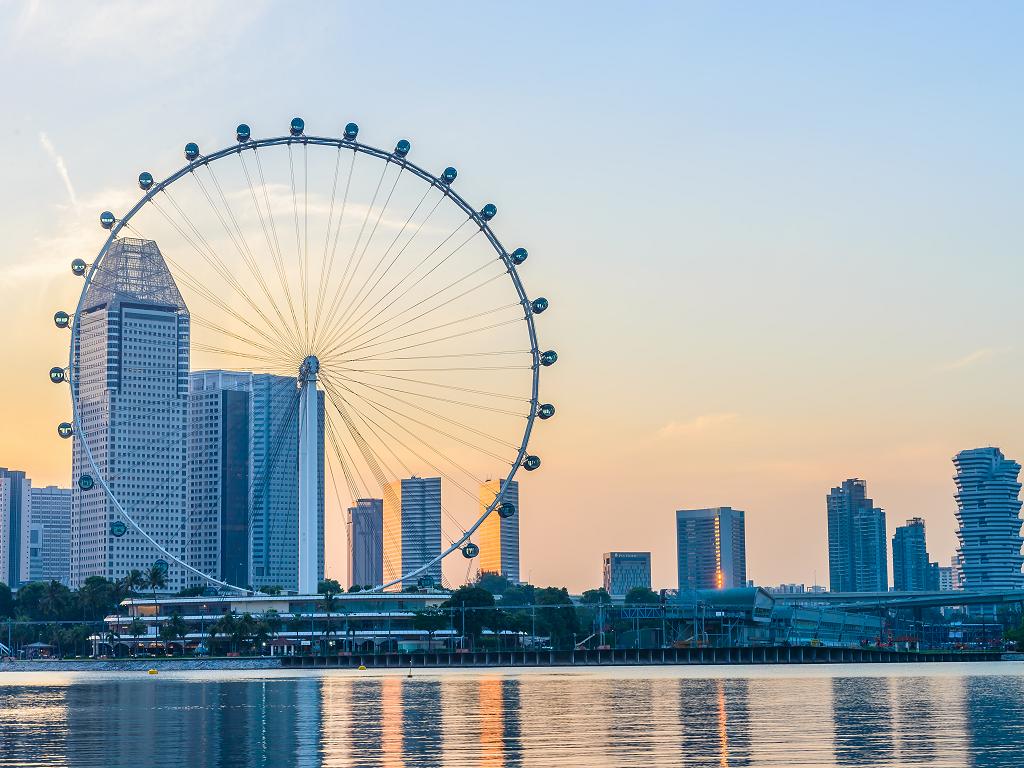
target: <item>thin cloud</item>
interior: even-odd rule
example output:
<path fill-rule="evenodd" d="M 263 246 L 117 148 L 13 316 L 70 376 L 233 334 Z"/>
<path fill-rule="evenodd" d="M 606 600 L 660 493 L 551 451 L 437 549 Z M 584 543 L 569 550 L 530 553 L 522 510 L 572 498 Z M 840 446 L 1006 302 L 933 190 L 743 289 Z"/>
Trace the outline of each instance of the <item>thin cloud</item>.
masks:
<path fill-rule="evenodd" d="M 996 354 L 998 350 L 991 348 L 981 348 L 963 357 L 944 365 L 939 368 L 940 371 L 951 371 L 966 368 L 992 357 Z"/>
<path fill-rule="evenodd" d="M 671 421 L 658 430 L 659 436 L 663 438 L 671 438 L 684 435 L 703 433 L 716 427 L 735 421 L 739 417 L 737 413 L 725 412 L 727 413 L 711 413 L 700 415 L 689 421 L 683 422 Z"/>
<path fill-rule="evenodd" d="M 62 179 L 68 193 L 72 205 L 76 208 L 78 207 L 78 198 L 70 177 L 66 164 L 63 158 L 57 151 L 53 144 L 45 132 L 40 132 L 39 137 L 42 146 L 54 164 L 58 172 Z"/>

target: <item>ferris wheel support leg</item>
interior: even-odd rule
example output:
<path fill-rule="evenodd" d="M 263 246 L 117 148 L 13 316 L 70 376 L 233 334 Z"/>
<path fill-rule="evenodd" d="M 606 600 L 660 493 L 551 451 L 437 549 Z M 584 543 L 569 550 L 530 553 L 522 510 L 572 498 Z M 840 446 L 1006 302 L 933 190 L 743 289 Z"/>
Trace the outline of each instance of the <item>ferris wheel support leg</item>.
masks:
<path fill-rule="evenodd" d="M 304 595 L 316 594 L 318 586 L 318 448 L 319 422 L 318 395 L 316 383 L 316 370 L 304 365 L 300 377 L 298 459 L 298 593 Z"/>

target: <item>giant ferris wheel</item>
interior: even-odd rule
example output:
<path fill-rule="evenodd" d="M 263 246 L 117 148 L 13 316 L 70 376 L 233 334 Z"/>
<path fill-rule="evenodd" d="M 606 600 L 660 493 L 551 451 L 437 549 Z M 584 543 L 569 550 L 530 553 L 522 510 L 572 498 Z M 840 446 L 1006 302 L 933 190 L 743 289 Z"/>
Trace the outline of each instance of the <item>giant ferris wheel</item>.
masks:
<path fill-rule="evenodd" d="M 147 170 L 137 176 L 142 197 L 121 216 L 105 210 L 98 223 L 110 233 L 92 264 L 76 258 L 71 271 L 84 280 L 75 312 L 57 311 L 53 322 L 71 332 L 68 364 L 51 369 L 51 381 L 70 384 L 73 419 L 58 426 L 60 437 L 75 439 L 74 475 L 80 508 L 98 510 L 89 523 L 118 546 L 156 551 L 163 565 L 222 588 L 248 589 L 203 564 L 203 528 L 185 522 L 204 468 L 202 408 L 196 408 L 196 385 L 216 379 L 218 391 L 245 391 L 254 398 L 259 381 L 267 417 L 261 446 L 250 445 L 245 506 L 250 526 L 259 514 L 261 486 L 277 476 L 294 478 L 299 592 L 314 592 L 318 558 L 323 558 L 322 519 L 364 498 L 393 503 L 403 480 L 420 477 L 441 478 L 442 546 L 411 568 L 388 562 L 379 590 L 421 578 L 456 551 L 472 562 L 480 553 L 477 531 L 492 513 L 506 519 L 519 513 L 505 492 L 521 468 L 533 472 L 542 462 L 527 449 L 536 420 L 553 417 L 556 408 L 540 399 L 540 370 L 557 362 L 557 354 L 538 343 L 536 317 L 548 308 L 547 298 L 529 296 L 519 275 L 528 255 L 526 248 L 506 249 L 491 227 L 498 213 L 495 204 L 471 205 L 456 190 L 457 169 L 449 166 L 436 175 L 414 163 L 405 138 L 388 151 L 360 142 L 358 125 L 346 124 L 340 137 L 309 135 L 301 118 L 294 118 L 287 135 L 257 139 L 246 124 L 237 126 L 235 144 L 206 154 L 192 141 L 183 147 L 186 164 L 160 181 Z"/>

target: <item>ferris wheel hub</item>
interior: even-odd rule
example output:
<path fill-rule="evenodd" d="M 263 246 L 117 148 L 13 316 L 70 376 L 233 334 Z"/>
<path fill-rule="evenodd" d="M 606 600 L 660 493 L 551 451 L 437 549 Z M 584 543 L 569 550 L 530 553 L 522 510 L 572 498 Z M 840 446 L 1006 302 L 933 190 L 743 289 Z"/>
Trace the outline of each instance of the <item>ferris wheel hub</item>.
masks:
<path fill-rule="evenodd" d="M 314 355 L 310 355 L 305 358 L 299 369 L 299 377 L 300 381 L 315 381 L 320 368 L 319 358 Z"/>

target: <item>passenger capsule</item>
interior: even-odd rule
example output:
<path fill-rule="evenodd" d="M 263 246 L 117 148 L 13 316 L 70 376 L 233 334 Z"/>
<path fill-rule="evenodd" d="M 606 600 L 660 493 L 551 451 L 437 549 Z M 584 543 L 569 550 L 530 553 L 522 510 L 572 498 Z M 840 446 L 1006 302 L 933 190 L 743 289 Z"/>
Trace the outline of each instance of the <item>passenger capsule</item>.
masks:
<path fill-rule="evenodd" d="M 64 439 L 70 438 L 73 434 L 73 425 L 68 422 L 61 422 L 57 428 L 57 432 L 60 437 Z"/>
<path fill-rule="evenodd" d="M 55 384 L 59 384 L 65 381 L 65 372 L 63 368 L 54 366 L 50 369 L 49 374 L 50 381 Z"/>
<path fill-rule="evenodd" d="M 485 221 L 491 221 L 497 213 L 497 207 L 492 203 L 488 203 L 480 210 L 480 217 Z"/>
<path fill-rule="evenodd" d="M 127 532 L 127 525 L 121 520 L 116 520 L 111 523 L 110 530 L 111 535 L 118 538 L 123 537 Z"/>
<path fill-rule="evenodd" d="M 83 276 L 87 269 L 87 265 L 85 261 L 79 258 L 75 258 L 71 264 L 71 271 L 76 276 Z"/>
<path fill-rule="evenodd" d="M 249 141 L 251 137 L 251 130 L 249 126 L 243 123 L 238 125 L 236 129 L 236 138 L 239 143 L 245 143 Z"/>
<path fill-rule="evenodd" d="M 114 226 L 116 220 L 112 212 L 108 211 L 103 211 L 100 216 L 100 223 L 103 228 L 109 230 Z"/>
<path fill-rule="evenodd" d="M 540 458 L 534 455 L 528 455 L 524 460 L 522 466 L 528 471 L 533 471 L 540 467 L 541 463 Z"/>
<path fill-rule="evenodd" d="M 78 480 L 78 485 L 81 490 L 88 491 L 94 488 L 95 482 L 91 475 L 87 474 L 82 474 Z"/>
<path fill-rule="evenodd" d="M 195 161 L 199 156 L 199 148 L 197 144 L 193 142 L 190 142 L 185 145 L 184 152 L 185 159 L 191 162 Z"/>
<path fill-rule="evenodd" d="M 540 359 L 541 364 L 545 367 L 553 365 L 557 361 L 558 357 L 557 353 L 553 350 L 549 350 L 541 354 Z"/>
<path fill-rule="evenodd" d="M 520 265 L 525 262 L 528 257 L 528 251 L 524 248 L 520 247 L 515 249 L 510 255 L 511 261 L 516 265 Z"/>
<path fill-rule="evenodd" d="M 358 124 L 351 122 L 345 126 L 344 133 L 344 138 L 350 141 L 354 141 L 357 137 L 359 130 Z"/>
<path fill-rule="evenodd" d="M 549 306 L 549 301 L 543 297 L 539 297 L 532 302 L 531 306 L 533 313 L 538 314 L 543 313 Z"/>
<path fill-rule="evenodd" d="M 66 312 L 61 310 L 55 313 L 53 317 L 56 328 L 64 329 L 68 327 L 70 323 L 70 315 Z"/>
<path fill-rule="evenodd" d="M 411 149 L 411 145 L 409 141 L 405 139 L 403 139 L 397 142 L 394 152 L 395 155 L 400 158 L 405 158 Z"/>
<path fill-rule="evenodd" d="M 154 182 L 154 179 L 151 173 L 147 171 L 144 171 L 139 174 L 138 181 L 139 187 L 144 191 L 148 191 L 152 186 Z"/>
<path fill-rule="evenodd" d="M 545 420 L 549 419 L 555 414 L 556 410 L 554 406 L 548 402 L 539 406 L 537 414 L 540 419 Z"/>
<path fill-rule="evenodd" d="M 290 132 L 292 136 L 299 136 L 303 134 L 304 130 L 304 119 L 295 116 L 290 123 Z"/>
<path fill-rule="evenodd" d="M 465 558 L 470 559 L 477 557 L 480 551 L 478 545 L 470 542 L 463 546 L 462 553 Z"/>
<path fill-rule="evenodd" d="M 500 518 L 507 519 L 515 515 L 516 511 L 516 508 L 514 504 L 507 502 L 500 505 L 497 511 Z"/>
<path fill-rule="evenodd" d="M 453 167 L 448 166 L 443 172 L 442 176 L 442 180 L 445 184 L 449 184 L 453 183 L 456 178 L 458 174 L 457 170 Z"/>

